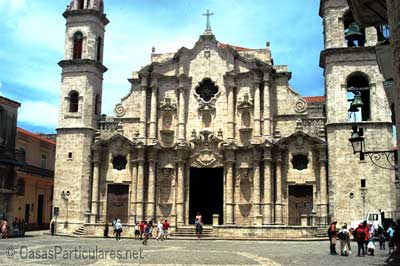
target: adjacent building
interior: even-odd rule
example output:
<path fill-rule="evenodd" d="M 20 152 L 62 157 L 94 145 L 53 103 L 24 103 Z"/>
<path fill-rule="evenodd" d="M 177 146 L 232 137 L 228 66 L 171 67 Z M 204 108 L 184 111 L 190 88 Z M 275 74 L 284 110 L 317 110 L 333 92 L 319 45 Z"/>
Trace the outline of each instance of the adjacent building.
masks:
<path fill-rule="evenodd" d="M 55 151 L 56 145 L 55 141 L 46 138 L 30 132 L 21 128 L 17 128 L 16 148 L 24 153 L 24 158 L 23 165 L 16 168 L 16 187 L 15 192 L 10 199 L 10 219 L 15 220 L 23 220 L 27 225 L 27 229 L 45 229 L 49 228 L 49 224 L 52 217 L 53 188 L 54 178 Z"/>
<path fill-rule="evenodd" d="M 286 65 L 274 65 L 269 44 L 257 50 L 220 43 L 213 34 L 209 22 L 193 48 L 182 47 L 176 53 L 152 54 L 151 63 L 131 75 L 129 93 L 115 106 L 115 116 L 101 116 L 103 73 L 108 70 L 103 64 L 103 51 L 105 27 L 109 22 L 104 13 L 103 0 L 74 0 L 63 14 L 66 20 L 65 58 L 59 64 L 62 69 L 61 96 L 55 174 L 54 206 L 59 208 L 57 233 L 83 232 L 87 234 L 102 234 L 104 223 L 118 217 L 130 227 L 137 221 L 169 219 L 175 231 L 193 223 L 197 212 L 202 212 L 204 223 L 211 224 L 218 235 L 293 237 L 313 236 L 318 226 L 323 227 L 333 219 L 343 222 L 359 219 L 369 210 L 381 209 L 389 213 L 397 210 L 393 172 L 374 167 L 371 163 L 360 163 L 358 157 L 354 156 L 349 140 L 354 119 L 364 127 L 366 141 L 370 147 L 393 148 L 390 109 L 384 93 L 383 78 L 379 71 L 374 51 L 378 36 L 374 28 L 367 28 L 362 32 L 363 39 L 350 43 L 346 35 L 353 19 L 345 0 L 321 0 L 320 13 L 324 27 L 325 47 L 321 54 L 320 66 L 324 68 L 325 84 L 325 96 L 303 97 L 288 84 L 292 74 Z M 355 95 L 360 96 L 365 104 L 353 117 L 349 117 L 349 100 Z"/>
<path fill-rule="evenodd" d="M 15 190 L 16 167 L 20 165 L 24 155 L 23 152 L 16 150 L 15 146 L 16 136 L 16 129 L 18 110 L 20 103 L 4 97 L 0 95 L 0 218 L 6 218 L 10 219 L 10 200 Z"/>

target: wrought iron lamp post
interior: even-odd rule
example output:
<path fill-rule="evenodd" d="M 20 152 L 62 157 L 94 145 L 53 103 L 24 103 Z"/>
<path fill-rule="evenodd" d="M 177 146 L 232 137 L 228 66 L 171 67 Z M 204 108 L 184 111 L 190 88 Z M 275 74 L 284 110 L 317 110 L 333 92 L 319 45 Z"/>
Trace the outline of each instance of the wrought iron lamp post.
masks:
<path fill-rule="evenodd" d="M 364 131 L 363 128 L 359 128 L 355 121 L 352 129 L 352 133 L 349 139 L 353 149 L 353 153 L 355 154 L 359 153 L 360 161 L 365 161 L 365 154 L 369 158 L 372 163 L 378 167 L 384 169 L 393 170 L 397 171 L 398 169 L 396 165 L 397 159 L 397 150 L 393 149 L 394 150 L 385 150 L 367 151 L 365 147 Z M 359 108 L 364 106 L 363 105 L 360 95 L 355 94 L 354 98 L 351 102 L 350 109 L 349 107 L 349 112 L 352 113 L 358 112 Z M 382 159 L 387 161 L 388 165 L 386 166 L 379 164 Z"/>

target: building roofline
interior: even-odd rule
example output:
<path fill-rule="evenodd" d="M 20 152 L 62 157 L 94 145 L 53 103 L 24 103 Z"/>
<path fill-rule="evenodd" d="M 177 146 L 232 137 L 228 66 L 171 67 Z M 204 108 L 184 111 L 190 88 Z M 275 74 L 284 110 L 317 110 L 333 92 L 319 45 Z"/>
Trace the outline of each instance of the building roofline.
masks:
<path fill-rule="evenodd" d="M 21 128 L 17 127 L 17 132 L 34 138 L 41 141 L 45 142 L 52 145 L 56 145 L 56 142 L 53 141 L 42 137 L 36 134 Z"/>
<path fill-rule="evenodd" d="M 10 99 L 3 96 L 0 96 L 0 101 L 4 101 L 9 103 L 15 106 L 20 107 L 21 105 L 21 103 L 15 101 Z"/>

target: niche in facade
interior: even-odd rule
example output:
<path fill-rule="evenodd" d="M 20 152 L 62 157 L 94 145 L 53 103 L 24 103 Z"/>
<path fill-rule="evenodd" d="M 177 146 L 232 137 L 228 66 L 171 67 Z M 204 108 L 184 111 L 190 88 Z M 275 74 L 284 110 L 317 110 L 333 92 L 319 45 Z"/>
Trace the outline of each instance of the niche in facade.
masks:
<path fill-rule="evenodd" d="M 308 168 L 309 159 L 308 159 L 307 155 L 301 154 L 295 154 L 297 155 L 293 155 L 293 157 L 292 161 L 293 169 L 299 170 L 303 170 Z"/>
<path fill-rule="evenodd" d="M 118 156 L 114 156 L 112 160 L 113 168 L 114 169 L 121 171 L 120 170 L 126 169 L 127 161 L 126 157 L 122 155 L 116 155 Z"/>

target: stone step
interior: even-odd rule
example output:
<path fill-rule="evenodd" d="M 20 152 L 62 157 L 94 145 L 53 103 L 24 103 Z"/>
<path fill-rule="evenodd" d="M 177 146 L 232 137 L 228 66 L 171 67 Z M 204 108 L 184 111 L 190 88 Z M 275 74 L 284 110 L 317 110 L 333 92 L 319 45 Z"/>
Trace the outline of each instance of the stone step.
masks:
<path fill-rule="evenodd" d="M 78 228 L 73 232 L 73 234 L 78 235 L 85 235 L 84 226 L 82 226 Z"/>

